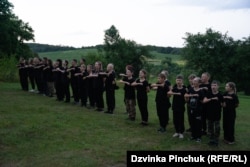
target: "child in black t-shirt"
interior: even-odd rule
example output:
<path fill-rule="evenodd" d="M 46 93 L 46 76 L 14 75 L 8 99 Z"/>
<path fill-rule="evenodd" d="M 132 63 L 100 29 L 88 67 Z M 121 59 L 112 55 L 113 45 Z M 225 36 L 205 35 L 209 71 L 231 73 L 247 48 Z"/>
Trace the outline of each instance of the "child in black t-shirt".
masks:
<path fill-rule="evenodd" d="M 132 83 L 136 80 L 133 77 L 133 70 L 131 69 L 127 69 L 126 72 L 126 77 L 122 78 L 124 79 L 119 82 L 125 84 L 124 88 L 125 92 L 125 98 L 126 110 L 129 116 L 129 119 L 133 121 L 135 120 L 136 114 L 136 110 L 135 105 L 136 107 L 135 94 L 135 89 L 132 85 Z"/>
<path fill-rule="evenodd" d="M 191 115 L 191 140 L 195 140 L 197 142 L 201 142 L 201 129 L 202 131 L 201 112 L 202 106 L 203 94 L 202 90 L 200 90 L 199 86 L 200 82 L 200 78 L 198 77 L 197 77 L 193 79 L 193 87 L 191 87 L 185 95 L 186 101 L 188 101 L 190 109 Z"/>
<path fill-rule="evenodd" d="M 181 140 L 184 136 L 183 137 L 184 127 L 184 120 L 185 104 L 185 100 L 184 96 L 186 93 L 186 89 L 183 85 L 183 76 L 179 75 L 176 78 L 176 86 L 169 92 L 168 93 L 169 95 L 173 95 L 172 107 L 173 113 L 173 120 L 175 128 L 176 133 L 172 136 L 175 137 L 179 137 Z"/>
<path fill-rule="evenodd" d="M 203 100 L 203 103 L 207 104 L 207 120 L 208 130 L 210 133 L 210 142 L 207 144 L 217 146 L 218 144 L 220 132 L 220 124 L 221 114 L 221 110 L 223 103 L 223 98 L 222 94 L 218 91 L 219 87 L 219 82 L 217 81 L 213 81 L 211 84 L 211 92 L 206 94 Z"/>
<path fill-rule="evenodd" d="M 155 102 L 156 100 L 156 104 L 157 114 L 159 119 L 160 125 L 160 129 L 159 127 L 158 132 L 162 133 L 166 132 L 166 127 L 168 123 L 168 115 L 169 109 L 171 106 L 168 95 L 167 94 L 169 91 L 170 90 L 168 85 L 165 83 L 166 75 L 162 73 L 161 72 L 158 76 L 158 82 L 154 84 L 151 84 L 151 86 L 152 88 L 157 90 L 156 95 Z"/>
<path fill-rule="evenodd" d="M 239 104 L 239 100 L 237 95 L 236 92 L 236 88 L 235 83 L 231 82 L 228 82 L 226 85 L 225 90 L 227 91 L 223 94 L 224 102 L 225 102 L 223 108 L 223 122 L 224 138 L 224 142 L 228 144 L 234 144 L 235 142 L 234 129 L 235 125 L 236 113 L 236 108 L 237 108 Z"/>
<path fill-rule="evenodd" d="M 137 99 L 138 105 L 141 115 L 142 122 L 140 123 L 143 125 L 148 125 L 148 110 L 147 106 L 148 102 L 148 98 L 147 94 L 149 91 L 150 90 L 148 82 L 146 79 L 146 71 L 144 70 L 140 70 L 139 75 L 139 79 L 132 83 L 132 86 L 135 86 L 137 91 Z"/>

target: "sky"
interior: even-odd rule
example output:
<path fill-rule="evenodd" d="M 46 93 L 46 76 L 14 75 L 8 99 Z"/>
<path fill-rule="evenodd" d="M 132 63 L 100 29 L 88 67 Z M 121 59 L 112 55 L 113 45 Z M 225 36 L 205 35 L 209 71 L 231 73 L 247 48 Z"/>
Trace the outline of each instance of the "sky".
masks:
<path fill-rule="evenodd" d="M 45 44 L 79 47 L 86 46 L 93 46 L 104 43 L 104 31 L 108 29 L 113 25 L 118 29 L 121 37 L 128 40 L 132 40 L 141 45 L 149 45 L 179 47 L 184 47 L 184 38 L 187 32 L 192 34 L 205 33 L 206 29 L 211 28 L 215 31 L 219 31 L 223 34 L 227 33 L 228 35 L 236 40 L 242 40 L 242 38 L 250 36 L 250 0 L 225 0 L 221 1 L 217 0 L 9 0 L 14 6 L 13 12 L 21 19 L 33 28 L 35 37 L 35 42 Z"/>

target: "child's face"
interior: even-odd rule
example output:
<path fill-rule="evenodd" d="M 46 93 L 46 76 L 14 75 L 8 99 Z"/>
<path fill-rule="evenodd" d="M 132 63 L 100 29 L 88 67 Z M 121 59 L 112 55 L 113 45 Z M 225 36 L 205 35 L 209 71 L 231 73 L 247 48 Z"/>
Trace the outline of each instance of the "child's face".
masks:
<path fill-rule="evenodd" d="M 212 91 L 217 91 L 219 87 L 218 84 L 211 84 L 211 87 Z"/>
<path fill-rule="evenodd" d="M 141 70 L 139 73 L 139 77 L 142 78 L 146 77 L 145 76 L 145 75 Z"/>
<path fill-rule="evenodd" d="M 176 83 L 178 86 L 182 86 L 183 82 L 183 80 L 181 79 L 176 79 Z"/>
<path fill-rule="evenodd" d="M 107 66 L 107 71 L 111 72 L 110 71 L 112 70 L 112 66 L 110 65 Z"/>
<path fill-rule="evenodd" d="M 81 71 L 85 71 L 86 67 L 87 66 L 81 65 L 80 67 Z"/>
<path fill-rule="evenodd" d="M 132 72 L 130 70 L 126 70 L 126 74 L 129 78 L 130 77 L 132 76 Z"/>
<path fill-rule="evenodd" d="M 202 83 L 206 83 L 209 79 L 207 75 L 206 74 L 202 74 L 201 79 Z"/>
<path fill-rule="evenodd" d="M 98 69 L 100 69 L 100 65 L 97 61 L 95 64 L 95 68 Z"/>
<path fill-rule="evenodd" d="M 158 77 L 158 82 L 161 83 L 159 84 L 164 83 L 165 79 L 165 78 Z"/>
<path fill-rule="evenodd" d="M 87 66 L 87 71 L 91 71 L 92 70 L 91 66 Z"/>
<path fill-rule="evenodd" d="M 231 90 L 231 86 L 230 88 L 229 84 L 226 84 L 225 89 L 227 92 Z"/>
<path fill-rule="evenodd" d="M 193 85 L 197 87 L 199 86 L 199 80 L 197 79 L 193 79 Z"/>
<path fill-rule="evenodd" d="M 189 82 L 191 86 L 193 83 L 193 78 L 189 78 Z"/>

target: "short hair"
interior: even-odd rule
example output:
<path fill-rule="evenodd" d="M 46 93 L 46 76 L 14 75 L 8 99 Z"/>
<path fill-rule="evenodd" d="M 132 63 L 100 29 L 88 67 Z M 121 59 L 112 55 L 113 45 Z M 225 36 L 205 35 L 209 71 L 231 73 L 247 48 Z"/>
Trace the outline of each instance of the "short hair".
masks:
<path fill-rule="evenodd" d="M 165 77 L 169 76 L 169 72 L 166 70 L 162 70 L 161 74 L 162 73 L 165 74 Z"/>
<path fill-rule="evenodd" d="M 183 80 L 184 79 L 183 75 L 178 75 L 177 74 L 176 79 L 180 79 Z"/>
<path fill-rule="evenodd" d="M 203 71 L 202 76 L 203 74 L 208 76 L 208 78 L 212 77 L 210 75 L 210 73 L 206 72 L 204 72 Z"/>
<path fill-rule="evenodd" d="M 219 85 L 221 83 L 219 81 L 215 80 L 214 79 L 211 83 L 211 84 L 215 84 Z"/>
<path fill-rule="evenodd" d="M 162 73 L 161 73 L 157 75 L 159 76 L 157 77 L 164 79 L 166 79 L 166 75 Z"/>
<path fill-rule="evenodd" d="M 188 79 L 195 79 L 193 78 L 198 77 L 194 74 L 190 74 L 188 77 Z"/>

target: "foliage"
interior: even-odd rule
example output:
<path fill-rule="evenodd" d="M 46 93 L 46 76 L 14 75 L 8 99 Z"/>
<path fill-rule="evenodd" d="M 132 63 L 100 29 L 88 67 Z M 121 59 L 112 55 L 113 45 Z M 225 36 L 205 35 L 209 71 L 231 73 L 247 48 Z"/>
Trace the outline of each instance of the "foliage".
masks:
<path fill-rule="evenodd" d="M 211 29 L 207 29 L 205 35 L 200 33 L 196 34 L 186 33 L 187 37 L 185 39 L 184 37 L 186 46 L 183 49 L 183 57 L 187 62 L 186 67 L 191 69 L 195 69 L 197 72 L 199 74 L 206 71 L 210 73 L 215 79 L 219 80 L 224 81 L 229 79 L 229 73 L 233 68 L 230 63 L 231 58 L 235 55 L 235 53 L 237 46 L 231 37 L 228 37 L 227 34 L 222 34 Z"/>
<path fill-rule="evenodd" d="M 119 32 L 116 28 L 116 27 L 112 25 L 109 29 L 105 30 L 104 46 L 103 47 L 104 55 L 106 59 L 107 62 L 111 62 L 115 64 L 115 68 L 118 73 L 124 73 L 125 71 L 125 66 L 129 64 L 133 66 L 134 68 L 134 73 L 137 77 L 139 70 L 143 68 L 145 63 L 145 58 L 150 56 L 149 52 L 146 47 L 139 45 L 134 41 L 124 39 L 120 37 Z"/>
<path fill-rule="evenodd" d="M 33 30 L 29 25 L 29 24 L 24 22 L 15 15 L 12 11 L 13 7 L 14 7 L 12 3 L 11 3 L 7 0 L 1 0 L 0 3 L 0 56 L 5 55 L 10 56 L 14 54 L 17 56 L 21 56 L 27 58 L 30 54 L 29 48 L 24 43 L 24 41 L 34 40 L 34 37 Z"/>
<path fill-rule="evenodd" d="M 9 57 L 4 57 L 0 58 L 0 81 L 10 81 L 8 82 L 18 81 L 18 71 L 16 65 L 17 65 L 17 61 L 15 57 L 16 56 L 11 56 Z"/>
<path fill-rule="evenodd" d="M 237 87 L 245 91 L 245 94 L 250 95 L 250 86 L 249 88 L 250 82 L 250 74 L 249 76 L 250 70 L 250 63 L 249 65 L 250 59 L 250 35 L 249 37 L 244 39 L 244 41 L 238 41 L 239 45 L 238 43 L 237 53 L 233 60 L 232 61 L 232 66 L 234 67 L 234 71 L 235 72 L 231 73 L 231 78 L 237 83 Z"/>

